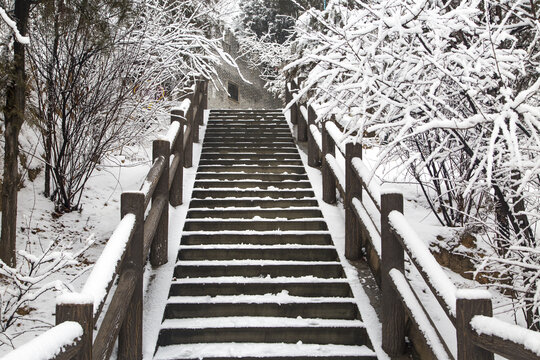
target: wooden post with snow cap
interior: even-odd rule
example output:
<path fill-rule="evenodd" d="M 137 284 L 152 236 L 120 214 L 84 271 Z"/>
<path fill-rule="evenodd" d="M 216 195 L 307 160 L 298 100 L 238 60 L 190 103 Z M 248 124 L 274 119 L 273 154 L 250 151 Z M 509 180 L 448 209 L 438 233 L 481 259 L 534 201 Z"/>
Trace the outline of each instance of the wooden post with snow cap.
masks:
<path fill-rule="evenodd" d="M 186 140 L 184 144 L 184 168 L 192 168 L 193 158 L 193 110 L 186 110 L 185 117 L 185 124 L 189 133 Z M 193 106 L 190 107 L 193 109 Z"/>
<path fill-rule="evenodd" d="M 290 120 L 293 125 L 296 125 L 298 122 L 298 105 L 296 102 L 291 105 L 290 110 Z M 290 96 L 291 97 L 290 101 L 292 101 L 294 92 L 297 92 L 298 88 L 295 81 L 291 79 L 290 86 L 291 87 Z"/>
<path fill-rule="evenodd" d="M 396 236 L 393 232 L 389 220 L 389 214 L 393 211 L 397 211 L 403 213 L 403 195 L 394 189 L 383 187 L 381 194 L 381 271 L 382 309 L 382 346 L 384 351 L 391 356 L 399 356 L 403 354 L 405 350 L 405 310 L 401 302 L 399 294 L 395 292 L 389 272 L 394 269 L 404 272 L 404 251 Z"/>
<path fill-rule="evenodd" d="M 353 199 L 355 198 L 362 201 L 362 185 L 355 172 L 352 163 L 352 159 L 356 157 L 362 158 L 362 143 L 346 143 L 346 150 L 345 162 L 346 182 L 345 207 L 345 255 L 348 260 L 356 260 L 360 258 L 362 243 L 362 233 L 359 220 L 354 212 Z"/>
<path fill-rule="evenodd" d="M 80 349 L 77 354 L 73 359 L 78 360 L 92 360 L 92 354 L 93 332 L 94 325 L 93 312 L 93 299 L 86 295 L 72 293 L 74 294 L 66 294 L 59 297 L 58 298 L 56 306 L 56 325 L 60 324 L 67 321 L 74 321 L 80 324 L 83 329 L 83 334 L 80 341 Z"/>
<path fill-rule="evenodd" d="M 308 120 L 304 115 L 304 114 L 300 112 L 300 116 L 296 117 L 298 118 L 297 125 L 297 140 L 300 142 L 306 142 L 308 139 L 308 130 L 307 132 L 308 124 L 307 125 Z M 299 109 L 303 106 L 304 108 L 308 108 L 306 104 L 302 104 L 302 105 L 298 107 Z"/>
<path fill-rule="evenodd" d="M 308 108 L 308 126 L 307 130 L 308 144 L 308 166 L 315 167 L 320 166 L 321 161 L 320 158 L 320 154 L 318 146 L 314 137 L 311 131 L 311 125 L 315 126 L 315 121 L 317 117 L 315 111 L 311 105 Z"/>
<path fill-rule="evenodd" d="M 181 120 L 182 118 L 182 111 L 174 108 L 171 112 L 171 123 L 178 122 L 179 124 L 179 130 L 175 141 L 171 148 L 172 153 L 178 163 L 175 173 L 172 176 L 172 180 L 170 188 L 169 197 L 170 204 L 175 207 L 181 205 L 183 202 L 183 168 L 184 164 L 183 153 L 184 127 Z"/>
<path fill-rule="evenodd" d="M 459 289 L 456 294 L 456 320 L 457 352 L 457 360 L 494 360 L 493 353 L 475 345 L 473 341 L 472 331 L 470 323 L 473 317 L 477 315 L 492 316 L 492 308 L 491 295 L 487 290 L 465 289 Z"/>
<path fill-rule="evenodd" d="M 192 104 L 191 123 L 192 131 L 191 133 L 192 143 L 199 143 L 199 121 L 201 109 L 200 108 L 200 96 L 201 86 L 200 82 L 196 79 L 195 86 L 195 91 L 192 95 Z"/>
<path fill-rule="evenodd" d="M 137 360 L 142 359 L 143 303 L 143 267 L 145 262 L 143 258 L 144 242 L 144 220 L 145 208 L 144 210 L 145 198 L 144 193 L 140 192 L 124 192 L 121 196 L 121 218 L 130 213 L 135 215 L 135 224 L 132 238 L 128 245 L 123 263 L 119 275 L 120 279 L 124 273 L 135 271 L 136 275 L 136 280 L 134 289 L 130 299 L 125 299 L 128 309 L 124 320 L 121 326 L 118 338 L 118 359 L 132 359 Z"/>
<path fill-rule="evenodd" d="M 323 123 L 321 134 L 322 136 L 322 169 L 323 191 L 323 201 L 330 204 L 334 204 L 336 201 L 336 181 L 332 171 L 328 162 L 325 155 L 329 154 L 335 157 L 335 144 L 333 139 L 326 129 L 326 124 L 331 120 L 328 120 Z"/>
<path fill-rule="evenodd" d="M 151 265 L 155 267 L 165 264 L 168 259 L 168 240 L 169 196 L 169 169 L 170 147 L 170 142 L 165 140 L 153 140 L 153 159 L 154 161 L 160 157 L 165 158 L 163 170 L 155 190 L 152 196 L 152 207 L 157 206 L 162 208 L 155 234 L 151 245 L 150 256 Z"/>

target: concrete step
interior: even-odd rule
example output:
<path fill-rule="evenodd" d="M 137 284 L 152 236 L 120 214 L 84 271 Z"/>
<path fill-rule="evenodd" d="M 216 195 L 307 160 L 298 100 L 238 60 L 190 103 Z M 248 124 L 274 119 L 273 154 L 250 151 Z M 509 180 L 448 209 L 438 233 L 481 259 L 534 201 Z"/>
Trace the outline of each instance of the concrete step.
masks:
<path fill-rule="evenodd" d="M 243 248 L 220 247 L 215 245 L 195 246 L 181 246 L 177 259 L 178 261 L 185 260 L 191 261 L 206 260 L 246 260 L 250 259 L 263 260 L 303 261 L 340 261 L 335 248 L 329 248 L 303 247 L 297 248 L 274 246 Z"/>
<path fill-rule="evenodd" d="M 208 318 L 204 321 L 189 319 L 168 319 L 163 322 L 158 341 L 158 345 L 195 343 L 230 342 L 249 342 L 284 343 L 329 344 L 353 345 L 370 343 L 363 322 L 356 320 L 296 319 L 259 317 L 247 318 L 221 318 Z"/>
<path fill-rule="evenodd" d="M 224 244 L 243 244 L 266 245 L 281 245 L 288 244 L 311 245 L 328 245 L 332 244 L 331 236 L 327 233 L 317 231 L 305 233 L 299 232 L 282 232 L 273 234 L 263 233 L 244 233 L 240 232 L 232 233 L 222 233 L 222 232 L 199 234 L 194 233 L 190 234 L 186 233 L 182 236 L 182 245 L 201 245 Z"/>
<path fill-rule="evenodd" d="M 294 343 L 295 344 L 241 343 L 237 343 L 190 344 L 176 345 L 160 347 L 156 353 L 154 359 L 159 360 L 189 359 L 194 360 L 291 360 L 370 360 L 377 359 L 376 355 L 372 350 L 365 346 L 326 345 Z"/>
<path fill-rule="evenodd" d="M 286 219 L 323 218 L 322 211 L 316 208 L 308 209 L 295 208 L 297 209 L 274 209 L 270 210 L 262 209 L 247 209 L 239 210 L 235 209 L 203 210 L 189 209 L 187 216 L 188 219 L 197 219 L 211 218 L 215 219 L 219 218 L 224 219 L 251 219 L 256 218 L 273 219 L 277 218 Z"/>
<path fill-rule="evenodd" d="M 279 161 L 288 160 L 301 160 L 300 156 L 296 154 L 254 154 L 244 153 L 246 154 L 238 153 L 230 153 L 226 154 L 212 153 L 207 153 L 201 155 L 201 160 L 281 160 Z"/>
<path fill-rule="evenodd" d="M 276 149 L 270 148 L 250 148 L 240 149 L 228 147 L 227 148 L 217 147 L 205 147 L 203 143 L 202 154 L 203 156 L 208 153 L 215 154 L 247 154 L 247 153 L 256 155 L 259 154 L 298 154 L 298 149 L 295 147 L 288 147 Z"/>
<path fill-rule="evenodd" d="M 228 172 L 260 173 L 285 174 L 304 174 L 305 170 L 303 166 L 270 166 L 266 167 L 254 166 L 244 166 L 240 165 L 236 166 L 235 165 L 225 166 L 213 166 L 201 165 L 198 169 L 199 172 L 215 172 L 219 173 Z"/>
<path fill-rule="evenodd" d="M 192 199 L 208 199 L 253 198 L 260 199 L 264 198 L 281 199 L 293 199 L 314 198 L 315 196 L 312 190 L 247 190 L 237 189 L 233 190 L 221 189 L 195 189 L 192 194 Z"/>
<path fill-rule="evenodd" d="M 209 160 L 201 159 L 198 166 L 238 166 L 245 165 L 266 167 L 269 166 L 273 167 L 292 166 L 303 166 L 302 160 L 238 160 L 233 160 L 213 159 Z"/>
<path fill-rule="evenodd" d="M 286 208 L 290 206 L 317 206 L 318 202 L 315 198 L 309 199 L 299 199 L 289 198 L 287 199 L 214 199 L 192 199 L 190 203 L 190 208 L 213 208 L 244 207 L 273 208 Z"/>
<path fill-rule="evenodd" d="M 283 174 L 243 173 L 239 172 L 219 173 L 211 172 L 213 173 L 208 173 L 198 172 L 196 176 L 196 180 L 221 180 L 244 181 L 277 182 L 296 182 L 309 180 L 307 174 Z"/>
<path fill-rule="evenodd" d="M 289 231 L 293 230 L 298 231 L 305 231 L 328 230 L 325 220 L 289 220 L 285 221 L 267 220 L 247 220 L 243 221 L 239 220 L 207 219 L 187 219 L 184 226 L 184 231 L 224 231 L 228 230 L 233 231 L 242 231 L 246 230 L 255 231 Z"/>
<path fill-rule="evenodd" d="M 344 277 L 344 273 L 340 263 L 288 262 L 274 263 L 260 261 L 259 264 L 252 260 L 247 261 L 226 262 L 212 261 L 195 263 L 184 261 L 177 264 L 174 271 L 174 277 L 178 278 L 239 276 L 248 277 L 292 277 L 313 276 L 319 278 L 340 278 Z"/>
<path fill-rule="evenodd" d="M 220 282 L 205 282 L 207 279 L 185 279 L 191 282 L 182 282 L 182 279 L 173 282 L 168 296 L 200 296 L 253 295 L 262 295 L 270 293 L 275 294 L 285 291 L 292 296 L 315 297 L 338 297 L 347 298 L 352 296 L 350 288 L 346 281 L 331 280 L 333 281 L 304 282 L 287 278 L 282 282 L 278 279 L 274 282 L 257 278 L 252 279 L 246 278 L 240 278 L 232 283 L 230 278 L 221 280 L 217 277 L 215 280 Z"/>
<path fill-rule="evenodd" d="M 200 189 L 233 188 L 241 188 L 245 189 L 249 188 L 254 189 L 254 188 L 265 189 L 271 188 L 288 189 L 311 189 L 311 184 L 307 181 L 291 181 L 287 182 L 267 181 L 221 181 L 203 180 L 199 180 L 195 182 L 194 188 Z"/>
<path fill-rule="evenodd" d="M 308 302 L 309 298 L 304 302 L 288 302 L 284 299 L 272 300 L 270 296 L 245 296 L 219 296 L 215 298 L 201 297 L 175 297 L 169 298 L 165 310 L 164 316 L 168 319 L 205 317 L 210 313 L 214 317 L 226 317 L 257 316 L 271 317 L 333 319 L 353 320 L 360 319 L 356 303 L 344 299 L 337 301 L 326 301 L 322 298 L 314 298 L 317 300 Z M 263 302 L 265 297 L 269 297 L 268 302 Z M 201 301 L 194 304 L 194 300 Z"/>

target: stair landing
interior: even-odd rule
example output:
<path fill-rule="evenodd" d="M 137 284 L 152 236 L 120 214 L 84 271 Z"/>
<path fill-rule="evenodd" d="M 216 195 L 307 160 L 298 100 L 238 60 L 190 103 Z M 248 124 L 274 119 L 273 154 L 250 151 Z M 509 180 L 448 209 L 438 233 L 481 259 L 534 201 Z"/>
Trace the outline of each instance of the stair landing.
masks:
<path fill-rule="evenodd" d="M 280 111 L 247 111 L 213 110 L 210 115 L 191 203 L 183 231 L 180 248 L 159 337 L 155 359 L 345 359 L 376 359 L 364 325 L 326 225 L 285 119 Z"/>

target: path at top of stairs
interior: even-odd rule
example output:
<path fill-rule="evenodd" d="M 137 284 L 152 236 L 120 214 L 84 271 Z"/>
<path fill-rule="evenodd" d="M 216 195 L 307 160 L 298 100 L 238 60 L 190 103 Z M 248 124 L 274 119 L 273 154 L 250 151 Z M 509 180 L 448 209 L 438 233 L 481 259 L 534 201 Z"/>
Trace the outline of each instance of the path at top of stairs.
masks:
<path fill-rule="evenodd" d="M 192 198 L 184 227 L 175 270 L 160 332 L 155 359 L 322 359 L 376 359 L 341 264 L 282 111 L 237 111 L 213 110 L 210 114 Z"/>

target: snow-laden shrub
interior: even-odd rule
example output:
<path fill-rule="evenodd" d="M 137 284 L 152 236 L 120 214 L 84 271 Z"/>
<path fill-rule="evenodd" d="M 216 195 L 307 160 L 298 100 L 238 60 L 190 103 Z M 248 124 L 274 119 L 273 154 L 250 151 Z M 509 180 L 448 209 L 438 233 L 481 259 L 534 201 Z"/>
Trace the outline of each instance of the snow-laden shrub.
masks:
<path fill-rule="evenodd" d="M 529 0 L 473 0 L 451 1 L 427 0 L 336 0 L 330 2 L 326 12 L 309 11 L 300 18 L 297 27 L 297 59 L 286 67 L 287 76 L 307 76 L 298 98 L 307 97 L 318 108 L 319 120 L 334 115 L 344 128 L 346 135 L 380 148 L 378 167 L 390 162 L 397 164 L 419 183 L 435 214 L 442 224 L 452 226 L 481 226 L 493 252 L 484 262 L 484 270 L 491 271 L 501 287 L 510 287 L 513 296 L 525 311 L 531 326 L 540 320 L 537 307 L 540 302 L 537 283 L 540 270 L 537 265 L 540 211 L 540 129 L 538 40 L 540 33 L 535 6 Z M 368 133 L 376 136 L 367 138 Z"/>
<path fill-rule="evenodd" d="M 39 247 L 35 243 L 35 239 L 28 239 L 24 250 L 18 250 L 17 268 L 10 267 L 0 260 L 0 346 L 8 346 L 13 347 L 13 341 L 19 336 L 30 331 L 38 331 L 53 325 L 40 318 L 35 318 L 32 313 L 38 305 L 36 303 L 43 295 L 52 291 L 69 292 L 73 290 L 65 274 L 66 268 L 76 268 L 76 270 L 70 270 L 70 278 L 74 279 L 87 270 L 88 266 L 81 262 L 83 254 L 94 243 L 94 237 L 89 237 L 83 245 L 74 250 L 74 241 L 52 241 L 46 246 L 42 247 L 41 242 L 37 240 Z"/>

